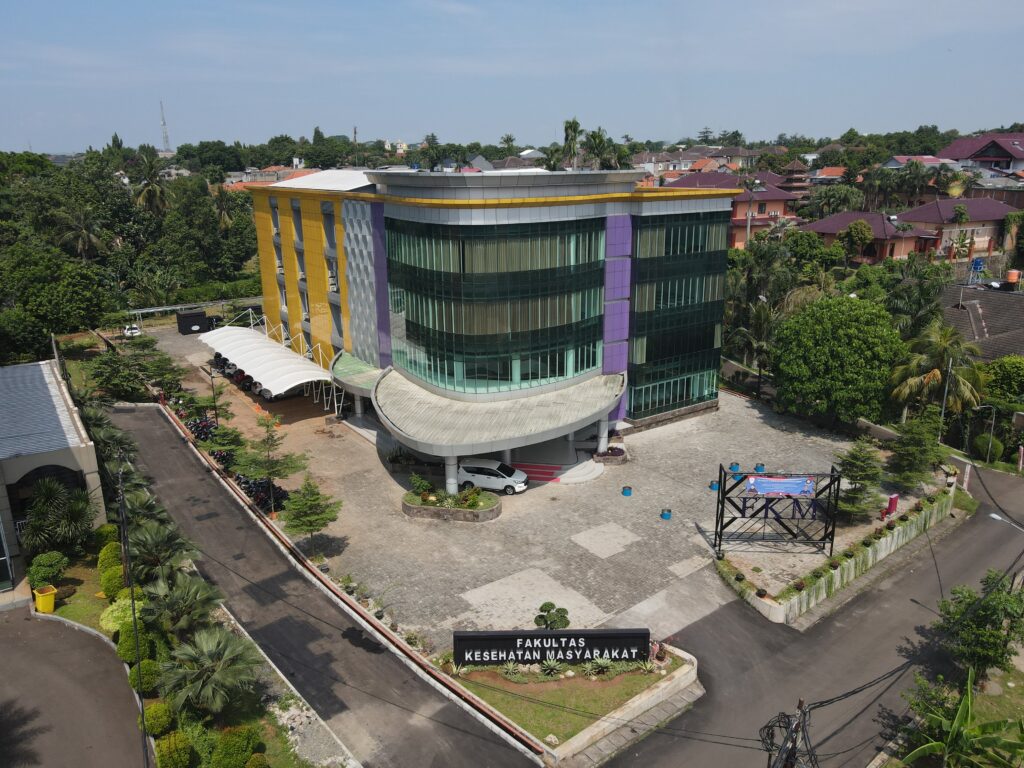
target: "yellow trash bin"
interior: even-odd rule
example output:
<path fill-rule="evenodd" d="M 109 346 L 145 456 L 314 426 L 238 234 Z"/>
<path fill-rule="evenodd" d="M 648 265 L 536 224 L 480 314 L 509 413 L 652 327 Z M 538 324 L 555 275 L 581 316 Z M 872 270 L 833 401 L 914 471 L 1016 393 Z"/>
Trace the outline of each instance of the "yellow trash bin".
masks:
<path fill-rule="evenodd" d="M 55 597 L 57 590 L 53 585 L 47 585 L 33 591 L 35 598 L 35 602 L 36 610 L 41 613 L 53 613 L 55 605 Z"/>

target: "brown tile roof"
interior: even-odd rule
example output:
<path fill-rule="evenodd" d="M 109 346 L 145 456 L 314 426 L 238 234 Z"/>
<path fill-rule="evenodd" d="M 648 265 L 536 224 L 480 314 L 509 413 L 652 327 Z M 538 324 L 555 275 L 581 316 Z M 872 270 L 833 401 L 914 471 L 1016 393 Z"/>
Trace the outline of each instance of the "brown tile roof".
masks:
<path fill-rule="evenodd" d="M 935 224 L 945 224 L 953 222 L 956 206 L 961 205 L 966 208 L 970 221 L 1001 221 L 1008 214 L 1018 210 L 1008 205 L 989 197 L 980 197 L 976 198 L 943 198 L 903 212 L 898 215 L 899 220 L 909 222 Z"/>
<path fill-rule="evenodd" d="M 1024 329 L 1021 325 L 1021 318 L 1024 314 L 1024 293 L 1001 291 L 979 286 L 966 287 L 954 285 L 944 288 L 942 302 L 944 320 L 958 330 L 966 340 L 975 344 L 981 349 L 980 359 L 991 360 L 1010 354 L 1024 354 Z"/>
<path fill-rule="evenodd" d="M 934 236 L 931 231 L 917 228 L 903 232 L 898 229 L 895 223 L 891 222 L 885 214 L 874 212 L 853 211 L 838 213 L 798 227 L 802 230 L 815 232 L 819 234 L 836 235 L 856 220 L 863 220 L 871 227 L 874 239 L 891 240 Z"/>
<path fill-rule="evenodd" d="M 794 160 L 782 168 L 783 171 L 801 171 L 805 172 L 808 170 L 808 166 L 798 160 Z"/>
<path fill-rule="evenodd" d="M 938 152 L 939 156 L 957 160 L 967 159 L 990 142 L 997 139 L 1024 142 L 1024 133 L 988 133 L 977 136 L 958 138 Z"/>

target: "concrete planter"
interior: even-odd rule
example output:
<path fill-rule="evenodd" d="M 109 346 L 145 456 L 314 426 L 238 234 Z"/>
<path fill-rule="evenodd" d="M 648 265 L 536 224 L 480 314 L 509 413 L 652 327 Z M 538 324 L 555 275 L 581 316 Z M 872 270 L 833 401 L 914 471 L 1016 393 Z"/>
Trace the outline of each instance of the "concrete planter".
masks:
<path fill-rule="evenodd" d="M 596 453 L 591 456 L 594 462 L 607 465 L 621 465 L 627 463 L 629 459 L 628 453 L 622 445 L 615 446 L 623 449 L 623 454 L 620 456 L 611 455 L 601 456 Z"/>
<path fill-rule="evenodd" d="M 844 557 L 840 552 L 834 556 L 840 560 L 840 566 L 834 570 L 825 566 L 825 575 L 795 595 L 781 602 L 757 597 L 752 589 L 741 587 L 744 583 L 726 580 L 744 600 L 769 620 L 776 623 L 792 624 L 801 616 L 845 587 L 890 555 L 950 514 L 954 497 L 948 492 L 940 495 L 936 501 L 907 522 L 901 524 L 868 547 L 858 550 L 853 558 Z"/>
<path fill-rule="evenodd" d="M 409 517 L 445 521 L 470 522 L 488 522 L 499 517 L 502 510 L 502 503 L 499 497 L 497 503 L 492 507 L 485 509 L 450 509 L 437 506 L 429 506 L 412 504 L 403 499 L 402 504 L 402 512 Z"/>

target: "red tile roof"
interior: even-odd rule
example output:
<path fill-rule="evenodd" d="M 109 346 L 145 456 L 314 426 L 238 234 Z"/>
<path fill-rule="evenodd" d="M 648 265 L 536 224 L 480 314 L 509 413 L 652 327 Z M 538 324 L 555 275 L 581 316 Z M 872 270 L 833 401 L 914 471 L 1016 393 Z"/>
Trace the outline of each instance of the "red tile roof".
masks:
<path fill-rule="evenodd" d="M 836 235 L 855 221 L 863 220 L 871 227 L 874 239 L 889 240 L 924 237 L 933 237 L 933 233 L 923 229 L 914 229 L 903 232 L 897 229 L 896 224 L 890 221 L 885 214 L 874 212 L 853 211 L 834 214 L 818 221 L 799 226 L 801 230 L 815 232 L 819 234 Z"/>
<path fill-rule="evenodd" d="M 966 208 L 970 221 L 1002 221 L 1006 215 L 1018 210 L 1002 202 L 985 196 L 978 198 L 946 198 L 937 200 L 904 212 L 898 215 L 899 221 L 934 224 L 945 224 L 953 222 L 956 206 L 962 205 Z"/>
<path fill-rule="evenodd" d="M 828 166 L 822 168 L 817 171 L 817 177 L 824 177 L 835 178 L 842 177 L 845 173 L 847 168 L 840 166 Z"/>
<path fill-rule="evenodd" d="M 730 189 L 743 188 L 744 177 L 723 173 L 708 172 L 688 175 L 664 185 L 676 188 L 705 188 Z M 752 200 L 757 201 L 788 201 L 798 199 L 796 195 L 777 188 L 773 185 L 765 184 L 764 188 L 753 192 L 745 191 L 736 196 L 734 200 L 743 202 Z"/>
<path fill-rule="evenodd" d="M 691 170 L 698 171 L 713 164 L 718 168 L 718 162 L 710 158 L 703 158 L 697 160 L 690 165 Z"/>

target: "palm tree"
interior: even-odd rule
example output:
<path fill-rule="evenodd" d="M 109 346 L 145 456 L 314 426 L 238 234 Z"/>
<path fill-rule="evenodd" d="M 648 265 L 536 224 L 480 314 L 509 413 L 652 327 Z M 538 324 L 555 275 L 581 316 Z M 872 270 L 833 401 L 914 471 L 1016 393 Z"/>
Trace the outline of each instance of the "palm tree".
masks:
<path fill-rule="evenodd" d="M 590 160 L 594 170 L 611 167 L 612 149 L 612 144 L 605 130 L 601 126 L 587 132 L 583 145 L 584 156 Z"/>
<path fill-rule="evenodd" d="M 500 140 L 500 145 L 510 154 L 514 152 L 516 144 L 516 137 L 510 133 L 505 133 Z"/>
<path fill-rule="evenodd" d="M 92 531 L 92 525 L 96 515 L 96 510 L 87 491 L 80 489 L 70 489 L 55 478 L 41 478 L 35 483 L 27 513 L 27 524 L 22 533 L 22 540 L 26 547 L 36 553 L 52 549 L 68 552 L 79 552 Z"/>
<path fill-rule="evenodd" d="M 252 647 L 247 641 L 220 627 L 198 629 L 190 643 L 183 643 L 172 652 L 173 660 L 162 664 L 161 688 L 176 710 L 188 708 L 216 715 L 238 694 L 250 689 L 255 681 L 260 661 Z"/>
<path fill-rule="evenodd" d="M 128 533 L 128 541 L 134 575 L 139 582 L 148 582 L 160 578 L 167 578 L 174 572 L 180 569 L 185 561 L 198 555 L 190 543 L 174 526 L 170 526 L 151 520 L 145 520 L 137 525 L 132 526 Z"/>
<path fill-rule="evenodd" d="M 218 219 L 218 226 L 219 230 L 222 234 L 228 230 L 233 222 L 233 218 L 231 214 L 231 199 L 229 194 L 223 185 L 217 185 L 215 194 L 213 196 L 214 205 Z"/>
<path fill-rule="evenodd" d="M 110 424 L 108 419 L 108 424 L 98 424 L 90 433 L 101 462 L 113 461 L 119 457 L 125 461 L 131 461 L 135 457 L 137 450 L 137 445 L 128 433 Z"/>
<path fill-rule="evenodd" d="M 564 121 L 564 139 L 563 146 L 565 155 L 565 159 L 571 162 L 573 171 L 578 168 L 578 163 L 579 141 L 582 134 L 582 130 L 579 121 L 575 117 Z"/>
<path fill-rule="evenodd" d="M 549 171 L 555 171 L 562 170 L 565 157 L 563 147 L 557 144 L 554 144 L 544 149 L 540 150 L 543 156 L 542 164 L 545 169 Z"/>
<path fill-rule="evenodd" d="M 145 489 L 136 489 L 125 493 L 125 510 L 128 521 L 131 525 L 137 525 L 149 520 L 168 525 L 171 521 L 165 508 Z"/>
<path fill-rule="evenodd" d="M 941 320 L 935 320 L 910 344 L 910 353 L 905 362 L 895 368 L 892 375 L 893 397 L 904 406 L 904 421 L 910 402 L 916 401 L 923 406 L 932 401 L 942 398 L 946 387 L 946 375 L 950 373 L 946 398 L 947 409 L 954 414 L 979 405 L 984 374 L 971 357 L 981 354 L 977 346 L 966 342 L 955 328 L 943 324 Z"/>
<path fill-rule="evenodd" d="M 779 312 L 765 301 L 759 301 L 750 305 L 748 314 L 749 318 L 747 327 L 739 329 L 738 334 L 744 353 L 744 360 L 749 352 L 757 369 L 757 387 L 756 394 L 759 399 L 761 392 L 763 369 L 769 367 L 771 362 L 771 354 L 779 319 Z"/>
<path fill-rule="evenodd" d="M 59 244 L 71 246 L 77 256 L 86 261 L 97 256 L 106 249 L 100 236 L 101 228 L 90 207 L 85 206 L 69 212 L 65 211 L 59 214 Z"/>
<path fill-rule="evenodd" d="M 911 764 L 925 756 L 940 756 L 942 768 L 970 768 L 978 766 L 1012 766 L 1020 763 L 1013 759 L 1019 757 L 1024 750 L 1024 721 L 1001 720 L 978 723 L 975 718 L 973 703 L 974 670 L 970 667 L 965 687 L 952 720 L 936 712 L 923 713 L 922 719 L 930 732 L 939 736 L 917 748 L 901 759 L 904 764 Z M 1006 737 L 1016 727 L 1018 739 L 1014 740 Z"/>
<path fill-rule="evenodd" d="M 926 327 L 941 316 L 940 298 L 944 287 L 952 281 L 952 274 L 946 265 L 933 265 L 918 257 L 914 257 L 897 263 L 897 267 L 901 280 L 887 295 L 886 307 L 893 316 L 894 323 L 905 339 L 916 336 Z"/>
<path fill-rule="evenodd" d="M 906 197 L 908 206 L 913 206 L 917 204 L 921 196 L 927 188 L 931 179 L 931 173 L 922 163 L 916 160 L 911 160 L 906 163 L 900 172 L 900 185 Z"/>
<path fill-rule="evenodd" d="M 167 210 L 169 203 L 169 195 L 163 179 L 160 174 L 161 169 L 159 158 L 155 155 L 148 154 L 143 157 L 142 174 L 142 181 L 136 195 L 136 204 L 140 207 L 157 216 L 161 215 Z"/>
<path fill-rule="evenodd" d="M 211 613 L 223 599 L 221 592 L 200 576 L 178 572 L 171 579 L 161 578 L 144 588 L 148 601 L 142 608 L 141 616 L 148 624 L 161 627 L 164 631 L 172 633 L 180 640 L 197 629 L 210 623 Z"/>

